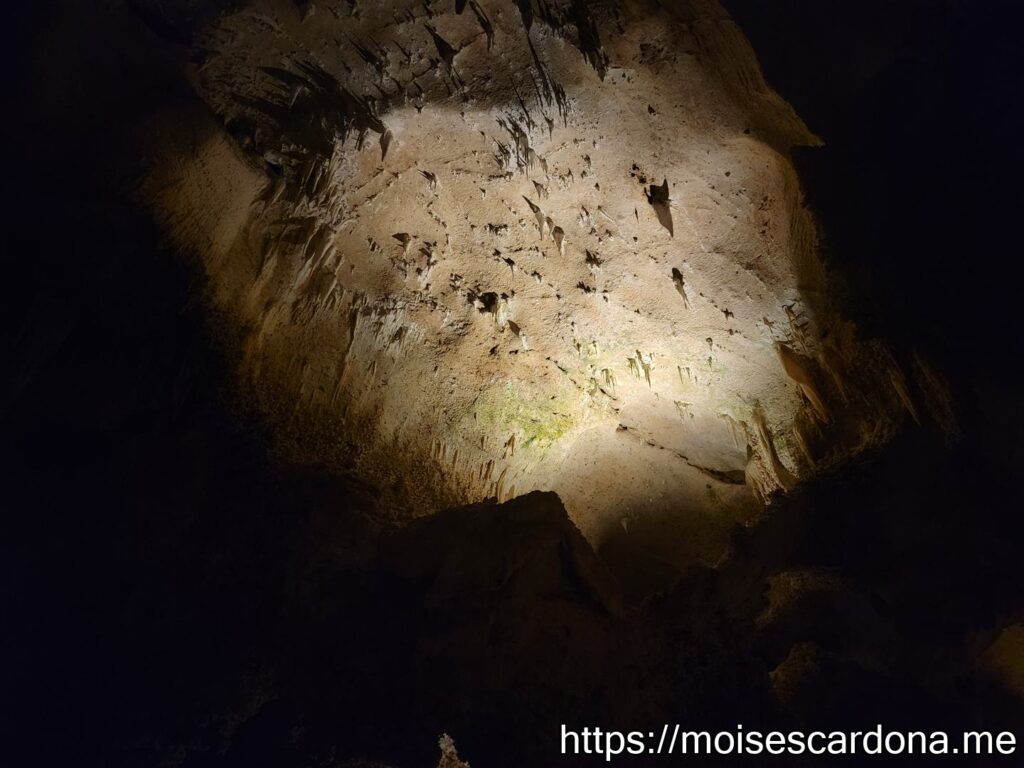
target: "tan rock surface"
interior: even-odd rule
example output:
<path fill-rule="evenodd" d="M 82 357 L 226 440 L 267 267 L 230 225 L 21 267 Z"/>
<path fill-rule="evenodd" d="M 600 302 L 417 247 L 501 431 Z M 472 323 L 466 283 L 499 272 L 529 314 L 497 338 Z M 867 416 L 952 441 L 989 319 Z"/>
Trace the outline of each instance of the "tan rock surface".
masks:
<path fill-rule="evenodd" d="M 729 529 L 757 517 L 763 501 L 889 434 L 907 403 L 903 375 L 880 344 L 863 344 L 833 306 L 812 220 L 787 151 L 819 141 L 764 82 L 744 36 L 716 3 L 694 1 L 667 12 L 645 2 L 625 2 L 616 10 L 564 2 L 542 6 L 485 0 L 468 3 L 395 4 L 386 13 L 369 5 L 259 0 L 218 18 L 203 34 L 191 79 L 216 116 L 186 115 L 172 138 L 162 133 L 143 193 L 182 245 L 200 253 L 217 313 L 241 340 L 240 387 L 271 427 L 282 457 L 352 472 L 380 489 L 383 508 L 398 519 L 495 496 L 503 499 L 538 489 L 557 491 L 579 528 L 597 546 L 616 536 L 639 537 L 657 559 L 713 563 L 724 553 Z"/>

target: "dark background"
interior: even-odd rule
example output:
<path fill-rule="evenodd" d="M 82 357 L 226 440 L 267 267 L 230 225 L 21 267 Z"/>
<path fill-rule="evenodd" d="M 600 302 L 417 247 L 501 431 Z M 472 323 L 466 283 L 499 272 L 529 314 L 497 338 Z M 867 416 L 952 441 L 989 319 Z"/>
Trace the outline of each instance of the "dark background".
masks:
<path fill-rule="evenodd" d="M 465 726 L 473 765 L 558 764 L 529 731 L 505 742 L 492 692 L 417 672 L 416 628 L 402 623 L 421 593 L 376 574 L 345 575 L 308 600 L 337 600 L 348 612 L 329 627 L 330 643 L 310 643 L 310 659 L 349 656 L 332 680 L 356 692 L 337 701 L 309 693 L 299 715 L 285 696 L 252 706 L 262 676 L 305 680 L 321 670 L 291 669 L 286 646 L 309 641 L 288 614 L 325 537 L 343 542 L 343 557 L 358 561 L 373 526 L 359 515 L 373 500 L 342 481 L 276 467 L 265 452 L 259 424 L 237 416 L 226 381 L 230 365 L 207 323 L 193 265 L 164 248 L 157 229 L 126 195 L 134 172 L 123 136 L 148 109 L 189 97 L 165 63 L 148 59 L 146 38 L 126 47 L 106 23 L 68 32 L 45 1 L 5 11 L 3 299 L 0 309 L 0 505 L 3 509 L 0 762 L 14 766 L 154 765 L 193 749 L 190 765 L 329 765 L 320 751 L 293 735 L 300 720 L 312 731 L 318 704 L 353 754 L 375 754 L 401 765 L 433 765 L 434 709 Z M 877 459 L 812 489 L 743 541 L 751 563 L 737 581 L 785 564 L 836 568 L 892 627 L 903 655 L 882 675 L 863 675 L 842 666 L 850 641 L 828 610 L 807 619 L 808 632 L 843 669 L 825 674 L 806 708 L 841 724 L 917 713 L 930 726 L 1018 725 L 1018 705 L 979 693 L 965 649 L 1024 616 L 1021 546 L 1022 338 L 1017 317 L 1024 301 L 1019 224 L 1022 209 L 1021 28 L 1018 3 L 923 0 L 725 0 L 757 51 L 767 78 L 827 144 L 795 156 L 810 204 L 822 223 L 827 259 L 844 280 L 849 314 L 902 351 L 922 350 L 951 381 L 963 435 L 951 449 L 925 430 L 909 430 Z M 709 664 L 722 689 L 708 716 L 780 722 L 742 678 L 744 668 L 773 668 L 779 652 L 769 641 Z M 424 701 L 398 710 L 408 719 L 408 733 L 387 732 L 383 713 L 416 696 Z M 744 590 L 715 584 L 707 600 L 742 601 Z M 226 748 L 221 737 L 224 719 L 246 721 L 256 714 Z M 39 111 L 38 94 L 59 92 L 62 110 Z M 549 706 L 532 700 L 504 702 L 504 708 Z M 480 702 L 468 715 L 450 697 Z M 507 651 L 520 661 L 544 646 Z M 203 731 L 204 712 L 222 713 Z M 89 55 L 114 45 L 116 57 Z"/>

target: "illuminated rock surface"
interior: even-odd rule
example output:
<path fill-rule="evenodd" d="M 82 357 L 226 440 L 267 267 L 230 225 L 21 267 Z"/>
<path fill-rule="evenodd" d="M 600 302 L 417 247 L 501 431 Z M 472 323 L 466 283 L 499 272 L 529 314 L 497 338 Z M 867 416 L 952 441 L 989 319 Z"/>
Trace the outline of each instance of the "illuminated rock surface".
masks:
<path fill-rule="evenodd" d="M 9 113 L 7 285 L 2 405 L 6 659 L 0 733 L 11 765 L 196 768 L 441 766 L 516 767 L 557 764 L 559 722 L 647 729 L 672 721 L 697 729 L 979 729 L 1018 728 L 1022 718 L 1019 474 L 1021 465 L 1019 283 L 1012 282 L 1021 145 L 1007 100 L 1018 27 L 962 3 L 947 28 L 918 29 L 931 11 L 886 1 L 765 3 L 729 0 L 771 76 L 828 146 L 789 150 L 816 140 L 763 82 L 737 28 L 712 4 L 537 4 L 436 2 L 382 14 L 382 4 L 42 0 L 16 8 L 32 16 Z M 957 35 L 971 39 L 967 54 L 919 67 Z M 803 209 L 791 153 L 823 232 Z M 908 65 L 906 28 L 922 34 Z"/>
<path fill-rule="evenodd" d="M 767 85 L 740 30 L 714 2 L 680 3 L 672 12 L 637 1 L 613 11 L 580 3 L 495 3 L 296 6 L 283 0 L 249 3 L 208 21 L 193 41 L 189 78 L 218 119 L 196 113 L 153 129 L 154 163 L 140 190 L 178 243 L 200 254 L 223 327 L 239 341 L 238 388 L 271 427 L 279 455 L 291 462 L 327 465 L 377 487 L 385 514 L 401 519 L 491 497 L 506 499 L 535 489 L 556 490 L 584 535 L 597 547 L 627 535 L 671 563 L 717 562 L 733 525 L 752 521 L 768 498 L 888 437 L 906 409 L 918 416 L 903 373 L 879 343 L 864 344 L 837 313 L 788 150 L 819 141 Z"/>

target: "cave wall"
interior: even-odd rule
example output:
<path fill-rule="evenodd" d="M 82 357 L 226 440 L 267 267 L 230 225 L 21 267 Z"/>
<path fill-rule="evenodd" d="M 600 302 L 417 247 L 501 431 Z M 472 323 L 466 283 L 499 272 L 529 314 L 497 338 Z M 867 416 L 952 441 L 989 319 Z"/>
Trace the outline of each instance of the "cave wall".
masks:
<path fill-rule="evenodd" d="M 329 466 L 375 485 L 387 512 L 400 520 L 452 505 L 546 488 L 559 492 L 580 528 L 596 546 L 631 532 L 675 563 L 716 561 L 724 552 L 730 526 L 757 518 L 764 501 L 890 437 L 902 420 L 944 417 L 944 385 L 927 367 L 898 362 L 880 341 L 864 341 L 838 311 L 788 151 L 820 142 L 766 84 L 743 34 L 716 3 L 692 3 L 665 10 L 640 2 L 611 6 L 477 4 L 379 9 L 268 3 L 236 6 L 186 30 L 181 71 L 198 97 L 196 104 L 143 130 L 148 165 L 137 191 L 172 239 L 202 262 L 212 312 L 237 350 L 237 385 L 248 408 L 268 423 L 283 461 Z M 154 5 L 161 30 L 182 15 Z"/>
<path fill-rule="evenodd" d="M 960 412 L 961 442 L 946 451 L 913 373 L 907 386 L 925 428 L 904 430 L 862 464 L 804 484 L 738 536 L 730 520 L 729 558 L 716 569 L 669 570 L 625 587 L 627 602 L 661 591 L 648 608 L 616 617 L 579 587 L 619 552 L 613 546 L 596 566 L 571 525 L 549 501 L 531 522 L 523 501 L 500 535 L 468 534 L 474 523 L 508 516 L 490 505 L 427 519 L 383 546 L 373 489 L 362 495 L 333 471 L 287 466 L 263 452 L 263 420 L 237 421 L 238 321 L 218 318 L 215 283 L 205 281 L 204 248 L 235 241 L 248 197 L 210 195 L 205 202 L 237 217 L 229 229 L 199 210 L 184 254 L 166 247 L 167 221 L 139 202 L 155 172 L 174 182 L 150 134 L 178 142 L 180 171 L 193 180 L 192 150 L 204 158 L 228 158 L 238 180 L 210 174 L 210 190 L 241 189 L 265 171 L 229 141 L 179 73 L 189 66 L 190 35 L 219 17 L 183 17 L 175 23 L 109 6 L 103 14 L 39 6 L 11 71 L 36 73 L 14 92 L 14 117 L 2 125 L 12 151 L 4 183 L 13 206 L 3 258 L 12 289 L 1 310 L 6 314 L 3 428 L 5 615 L 3 741 L 18 765 L 252 765 L 260 759 L 321 760 L 329 753 L 342 765 L 436 763 L 438 730 L 449 731 L 472 764 L 492 764 L 492 739 L 510 716 L 519 722 L 562 701 L 543 684 L 546 675 L 575 674 L 580 712 L 593 700 L 611 701 L 614 722 L 706 713 L 708 726 L 733 722 L 847 727 L 861 716 L 915 726 L 1015 727 L 1020 721 L 1018 638 L 1020 622 L 1018 476 L 1015 406 L 1012 348 L 1019 340 L 1003 313 L 983 328 L 958 322 L 947 369 L 965 400 L 978 373 L 981 396 Z M 542 543 L 507 604 L 481 600 L 420 623 L 410 620 L 429 594 L 458 594 L 460 573 L 474 585 L 508 576 L 495 562 L 522 563 L 514 532 Z M 503 670 L 489 668 L 491 616 L 504 617 L 503 656 L 510 668 L 535 674 L 518 698 L 496 695 Z M 534 720 L 536 730 L 497 757 L 516 765 L 543 760 L 550 729 Z M 570 639 L 551 645 L 534 615 L 572 615 Z M 402 719 L 392 710 L 396 691 L 423 708 Z M 1001 314 L 1014 307 L 1015 283 L 1003 280 Z M 481 687 L 458 675 L 462 659 L 472 659 Z M 1014 187 L 996 186 L 987 200 L 1011 202 Z M 912 297 L 915 285 L 903 275 L 889 289 Z M 1000 273 L 1010 252 L 992 248 L 987 255 Z M 610 695 L 604 672 L 609 663 L 621 665 Z M 566 673 L 553 647 L 581 662 Z M 442 566 L 463 559 L 477 566 L 461 572 Z M 617 570 L 637 572 L 635 552 Z M 402 677 L 418 661 L 423 679 Z M 337 723 L 369 724 L 360 734 Z M 886 249 L 877 263 L 897 262 Z"/>

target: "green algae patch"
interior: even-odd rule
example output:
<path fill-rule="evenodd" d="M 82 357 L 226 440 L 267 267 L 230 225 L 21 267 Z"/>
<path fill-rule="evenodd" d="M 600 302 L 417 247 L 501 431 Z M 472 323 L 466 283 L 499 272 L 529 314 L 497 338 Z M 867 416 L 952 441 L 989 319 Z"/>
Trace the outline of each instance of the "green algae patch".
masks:
<path fill-rule="evenodd" d="M 545 452 L 576 427 L 578 420 L 571 415 L 577 406 L 570 397 L 559 395 L 545 399 L 533 397 L 515 382 L 509 381 L 502 387 L 484 392 L 476 402 L 474 410 L 478 428 L 489 434 L 499 436 L 503 441 L 509 435 L 515 435 L 518 448 L 530 448 Z"/>

